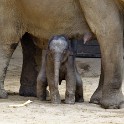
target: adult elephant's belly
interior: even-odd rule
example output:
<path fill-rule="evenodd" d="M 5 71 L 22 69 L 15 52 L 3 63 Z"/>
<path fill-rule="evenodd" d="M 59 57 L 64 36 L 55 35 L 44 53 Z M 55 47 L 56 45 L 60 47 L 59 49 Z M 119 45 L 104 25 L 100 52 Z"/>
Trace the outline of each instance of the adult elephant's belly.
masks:
<path fill-rule="evenodd" d="M 39 37 L 42 39 L 48 39 L 52 36 L 56 34 L 65 34 L 71 36 L 71 35 L 82 34 L 87 31 L 89 30 L 87 26 L 81 10 L 80 5 L 72 0 L 19 0 L 20 3 L 23 21 L 25 22 L 27 27 L 26 30 L 30 33 L 39 38 Z"/>
<path fill-rule="evenodd" d="M 124 4 L 124 0 L 117 0 L 123 2 Z"/>

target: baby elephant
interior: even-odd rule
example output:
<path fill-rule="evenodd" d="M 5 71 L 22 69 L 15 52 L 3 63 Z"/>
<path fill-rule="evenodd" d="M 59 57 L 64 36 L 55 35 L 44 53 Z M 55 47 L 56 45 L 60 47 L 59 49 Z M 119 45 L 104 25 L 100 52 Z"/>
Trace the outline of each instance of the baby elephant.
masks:
<path fill-rule="evenodd" d="M 60 95 L 58 89 L 58 85 L 61 84 L 62 79 L 63 80 L 66 80 L 66 88 L 65 99 L 65 103 L 70 104 L 74 104 L 76 100 L 78 102 L 83 102 L 83 96 L 82 81 L 80 76 L 78 72 L 76 67 L 75 60 L 72 48 L 71 47 L 71 42 L 65 36 L 61 35 L 57 35 L 53 37 L 49 42 L 47 51 L 43 51 L 42 60 L 42 66 L 37 79 L 37 97 L 41 99 L 42 100 L 46 100 L 46 91 L 47 85 L 49 86 L 50 94 L 51 99 L 52 103 L 58 104 L 61 103 Z"/>

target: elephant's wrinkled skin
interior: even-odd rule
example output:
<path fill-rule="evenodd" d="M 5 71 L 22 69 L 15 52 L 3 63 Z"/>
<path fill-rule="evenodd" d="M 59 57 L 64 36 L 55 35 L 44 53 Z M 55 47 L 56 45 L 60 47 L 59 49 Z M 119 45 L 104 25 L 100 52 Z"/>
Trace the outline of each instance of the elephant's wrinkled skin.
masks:
<path fill-rule="evenodd" d="M 72 104 L 76 102 L 74 101 L 81 102 L 83 101 L 83 97 L 82 82 L 81 78 L 78 72 L 76 67 L 75 60 L 71 44 L 67 37 L 60 35 L 56 35 L 49 41 L 48 48 L 45 54 L 42 59 L 42 66 L 37 79 L 37 97 L 38 97 L 42 100 L 46 100 L 46 89 L 47 85 L 49 86 L 51 99 L 52 103 L 56 103 L 56 104 L 61 102 L 60 97 L 60 95 L 58 89 L 58 85 L 62 83 L 61 82 L 62 80 L 66 80 L 66 88 L 65 99 L 65 103 Z"/>
<path fill-rule="evenodd" d="M 100 84 L 97 90 L 91 98 L 91 102 L 96 102 L 100 104 L 105 108 L 119 108 L 123 102 L 123 96 L 121 88 L 122 83 L 123 47 L 122 49 L 123 43 L 123 26 L 122 21 L 123 23 L 122 16 L 123 10 L 124 0 L 53 0 L 55 1 L 47 0 L 16 0 L 0 0 L 0 59 L 1 57 L 0 66 L 0 98 L 6 98 L 7 94 L 4 88 L 4 82 L 6 71 L 8 65 L 12 54 L 18 43 L 20 38 L 27 32 L 31 34 L 35 39 L 33 43 L 42 49 L 46 47 L 46 43 L 50 37 L 56 34 L 65 34 L 69 37 L 76 36 L 76 35 L 81 36 L 82 34 L 91 30 L 96 36 L 100 45 L 102 57 L 102 72 L 100 80 Z M 87 23 L 85 21 L 84 16 L 85 16 Z M 27 50 L 28 54 L 31 52 Z M 26 86 L 26 91 L 28 88 Z"/>

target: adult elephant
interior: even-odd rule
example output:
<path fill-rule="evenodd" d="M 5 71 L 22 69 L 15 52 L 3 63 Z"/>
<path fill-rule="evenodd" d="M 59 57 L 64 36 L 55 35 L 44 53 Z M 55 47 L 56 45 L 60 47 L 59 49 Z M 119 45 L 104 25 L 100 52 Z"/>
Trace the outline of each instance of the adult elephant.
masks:
<path fill-rule="evenodd" d="M 20 89 L 20 94 L 22 94 L 28 90 L 28 86 L 30 78 L 33 74 L 34 78 L 36 77 L 36 72 L 30 73 L 28 66 L 26 72 L 24 67 L 29 64 L 32 69 L 30 70 L 35 70 L 35 65 L 33 61 L 37 58 L 37 54 L 35 58 L 34 53 L 30 52 L 32 49 L 36 52 L 38 48 L 44 49 L 46 48 L 46 44 L 48 40 L 52 35 L 57 34 L 65 34 L 69 37 L 78 37 L 82 36 L 85 32 L 89 32 L 91 30 L 96 36 L 100 45 L 102 57 L 102 71 L 99 86 L 94 94 L 91 99 L 91 102 L 96 103 L 96 102 L 100 104 L 105 108 L 119 108 L 123 102 L 123 95 L 121 89 L 122 81 L 122 77 L 123 47 L 122 49 L 123 43 L 123 29 L 122 24 L 123 20 L 122 19 L 123 5 L 124 1 L 118 0 L 91 0 L 93 1 L 85 0 L 53 0 L 55 1 L 47 0 L 43 1 L 39 0 L 19 0 L 21 1 L 13 0 L 0 0 L 0 43 L 1 41 L 0 50 L 0 59 L 1 57 L 0 66 L 0 98 L 6 98 L 7 94 L 4 88 L 4 81 L 7 67 L 9 63 L 12 54 L 18 43 L 20 38 L 25 35 L 26 32 L 28 32 L 32 38 L 32 43 L 29 41 L 24 43 L 22 39 L 24 58 L 25 56 L 24 62 L 22 74 L 22 85 Z M 27 75 L 27 79 L 24 81 L 25 76 L 23 75 Z M 28 91 L 33 90 L 31 86 Z M 30 45 L 30 50 L 26 48 Z M 30 57 L 31 62 L 27 61 Z M 85 22 L 84 15 L 86 19 Z M 30 56 L 28 58 L 26 56 Z"/>

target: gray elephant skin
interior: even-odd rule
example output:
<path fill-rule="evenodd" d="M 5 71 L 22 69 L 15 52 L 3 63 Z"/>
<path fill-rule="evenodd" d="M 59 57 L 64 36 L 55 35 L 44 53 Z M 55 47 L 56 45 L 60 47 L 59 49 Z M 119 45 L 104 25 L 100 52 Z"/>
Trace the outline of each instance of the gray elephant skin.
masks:
<path fill-rule="evenodd" d="M 46 91 L 47 85 L 49 86 L 50 94 L 52 103 L 58 104 L 61 103 L 61 100 L 58 88 L 58 85 L 61 84 L 62 80 L 66 80 L 66 88 L 65 99 L 65 103 L 70 104 L 74 104 L 76 100 L 77 102 L 81 102 L 85 101 L 83 99 L 82 81 L 80 76 L 77 70 L 75 62 L 75 59 L 71 43 L 68 38 L 62 35 L 56 35 L 51 38 L 48 44 L 48 47 L 46 51 L 47 52 L 42 55 L 42 66 L 37 79 L 37 97 L 38 97 L 42 100 L 46 100 Z"/>
<path fill-rule="evenodd" d="M 84 33 L 89 32 L 93 32 L 97 39 L 100 45 L 102 58 L 101 60 L 102 66 L 100 80 L 99 85 L 97 89 L 91 98 L 90 102 L 99 104 L 105 108 L 120 108 L 123 102 L 123 96 L 121 87 L 122 85 L 123 58 L 123 10 L 124 0 L 62 0 L 53 0 L 55 1 L 47 0 L 30 0 L 0 0 L 0 60 L 0 98 L 7 98 L 7 93 L 4 89 L 4 81 L 6 73 L 7 68 L 11 57 L 17 45 L 21 38 L 22 38 L 23 51 L 24 55 L 21 83 L 20 94 L 23 95 L 30 95 L 31 90 L 34 95 L 33 91 L 36 87 L 37 68 L 38 56 L 39 52 L 36 52 L 40 49 L 46 49 L 46 44 L 49 38 L 54 35 L 59 34 L 65 34 L 69 37 L 81 37 Z M 29 39 L 26 43 L 24 37 L 27 32 L 30 36 L 32 41 L 31 43 Z M 32 48 L 35 52 L 31 53 Z M 31 67 L 31 69 L 28 68 Z"/>

